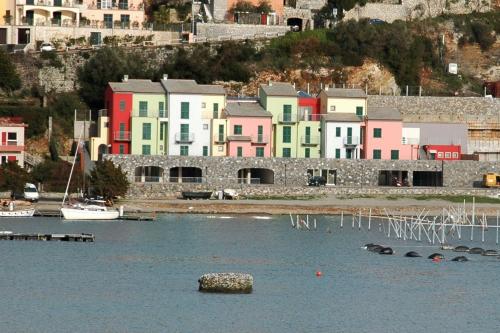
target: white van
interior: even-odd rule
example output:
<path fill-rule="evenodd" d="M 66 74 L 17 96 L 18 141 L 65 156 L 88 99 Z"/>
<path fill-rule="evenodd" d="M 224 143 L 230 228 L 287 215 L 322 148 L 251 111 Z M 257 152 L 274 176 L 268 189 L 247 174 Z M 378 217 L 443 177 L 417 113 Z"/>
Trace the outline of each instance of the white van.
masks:
<path fill-rule="evenodd" d="M 39 199 L 39 194 L 35 185 L 30 183 L 26 183 L 24 189 L 24 196 L 25 200 L 33 202 L 37 202 Z"/>

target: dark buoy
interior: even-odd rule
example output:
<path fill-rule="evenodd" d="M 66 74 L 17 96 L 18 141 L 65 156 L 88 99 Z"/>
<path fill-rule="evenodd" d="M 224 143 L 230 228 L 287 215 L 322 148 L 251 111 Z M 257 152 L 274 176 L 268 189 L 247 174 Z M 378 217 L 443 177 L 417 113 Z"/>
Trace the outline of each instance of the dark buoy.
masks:
<path fill-rule="evenodd" d="M 407 252 L 405 255 L 405 257 L 421 257 L 421 255 L 414 251 L 409 251 L 411 252 Z"/>
<path fill-rule="evenodd" d="M 469 260 L 464 256 L 458 256 L 454 258 L 450 261 L 461 262 L 465 262 Z"/>
<path fill-rule="evenodd" d="M 438 253 L 434 253 L 432 254 L 427 258 L 430 259 L 437 259 L 441 260 L 445 258 L 444 257 L 442 254 Z"/>
<path fill-rule="evenodd" d="M 484 256 L 496 256 L 498 255 L 498 251 L 494 250 L 486 250 L 481 254 Z"/>
<path fill-rule="evenodd" d="M 393 252 L 392 248 L 388 247 L 386 247 L 382 248 L 379 252 L 379 254 L 388 255 L 392 255 L 393 253 Z"/>
<path fill-rule="evenodd" d="M 482 254 L 484 253 L 484 249 L 477 247 L 473 247 L 475 248 L 470 248 L 469 251 L 470 254 Z"/>
<path fill-rule="evenodd" d="M 383 247 L 379 245 L 375 245 L 368 248 L 369 251 L 379 253 L 381 249 L 382 251 Z"/>
<path fill-rule="evenodd" d="M 456 252 L 468 252 L 469 250 L 470 249 L 466 246 L 458 246 L 454 248 L 453 251 Z"/>

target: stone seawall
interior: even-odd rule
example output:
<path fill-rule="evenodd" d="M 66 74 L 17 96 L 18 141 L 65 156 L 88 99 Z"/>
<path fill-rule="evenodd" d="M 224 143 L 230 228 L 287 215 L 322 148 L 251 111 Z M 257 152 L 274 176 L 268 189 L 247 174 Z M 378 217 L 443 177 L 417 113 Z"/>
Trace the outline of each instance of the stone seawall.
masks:
<path fill-rule="evenodd" d="M 196 36 L 199 40 L 200 38 L 213 39 L 243 39 L 247 38 L 251 39 L 255 38 L 274 37 L 285 34 L 291 28 L 287 26 L 277 25 L 270 26 L 264 25 L 234 24 L 224 24 L 202 23 L 197 23 L 196 28 Z"/>

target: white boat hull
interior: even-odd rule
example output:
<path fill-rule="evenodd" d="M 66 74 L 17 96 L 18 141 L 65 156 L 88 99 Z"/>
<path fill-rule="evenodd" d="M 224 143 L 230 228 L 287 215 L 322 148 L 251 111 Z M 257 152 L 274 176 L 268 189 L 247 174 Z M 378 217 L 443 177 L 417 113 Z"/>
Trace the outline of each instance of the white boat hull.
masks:
<path fill-rule="evenodd" d="M 61 208 L 61 212 L 64 219 L 71 220 L 113 220 L 119 218 L 119 210 L 89 210 L 77 208 Z"/>
<path fill-rule="evenodd" d="M 22 210 L 4 211 L 0 211 L 0 217 L 33 217 L 34 213 L 35 213 L 35 209 L 26 209 Z"/>

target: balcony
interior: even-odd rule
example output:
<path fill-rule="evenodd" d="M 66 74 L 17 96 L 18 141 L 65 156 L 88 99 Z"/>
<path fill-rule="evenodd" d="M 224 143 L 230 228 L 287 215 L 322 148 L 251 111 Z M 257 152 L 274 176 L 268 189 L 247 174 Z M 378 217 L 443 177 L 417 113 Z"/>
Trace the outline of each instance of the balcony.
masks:
<path fill-rule="evenodd" d="M 81 3 L 81 1 L 77 0 L 16 0 L 16 5 L 21 5 L 41 7 L 61 7 L 81 9 L 86 9 L 86 5 Z"/>
<path fill-rule="evenodd" d="M 24 151 L 24 142 L 16 141 L 8 141 L 4 142 L 0 142 L 0 151 L 3 152 L 19 152 Z"/>
<path fill-rule="evenodd" d="M 269 138 L 267 136 L 261 135 L 255 135 L 257 136 L 252 136 L 251 139 L 252 144 L 265 144 L 269 143 Z"/>
<path fill-rule="evenodd" d="M 193 142 L 195 137 L 194 134 L 195 133 L 189 132 L 188 133 L 182 132 L 178 132 L 176 133 L 175 134 L 175 142 L 178 143 L 189 143 L 189 144 Z"/>
<path fill-rule="evenodd" d="M 226 136 L 222 134 L 223 135 L 214 135 L 213 139 L 214 143 L 221 144 L 226 143 L 227 141 Z"/>
<path fill-rule="evenodd" d="M 234 135 L 227 136 L 227 141 L 252 141 L 252 137 L 250 136 L 243 135 L 239 134 L 232 134 Z"/>
<path fill-rule="evenodd" d="M 343 144 L 346 146 L 356 146 L 360 144 L 360 142 L 359 137 L 351 136 L 346 136 L 348 137 L 343 137 Z"/>
<path fill-rule="evenodd" d="M 129 131 L 114 131 L 113 135 L 114 141 L 131 141 L 131 132 Z"/>
<path fill-rule="evenodd" d="M 299 118 L 299 121 L 320 121 L 321 119 L 321 115 L 319 114 L 301 114 Z"/>
<path fill-rule="evenodd" d="M 167 118 L 167 112 L 164 110 L 153 110 L 149 109 L 147 110 L 133 110 L 132 113 L 132 117 L 155 118 Z"/>
<path fill-rule="evenodd" d="M 419 140 L 418 138 L 414 138 L 402 137 L 401 143 L 404 145 L 417 145 L 419 144 Z"/>
<path fill-rule="evenodd" d="M 320 140 L 319 141 L 319 136 L 314 136 L 306 135 L 301 137 L 301 145 L 309 145 L 311 146 L 318 145 Z"/>
<path fill-rule="evenodd" d="M 278 118 L 278 120 L 280 123 L 287 124 L 293 124 L 297 122 L 297 115 L 291 114 L 280 114 Z"/>

